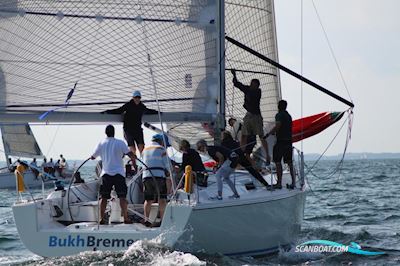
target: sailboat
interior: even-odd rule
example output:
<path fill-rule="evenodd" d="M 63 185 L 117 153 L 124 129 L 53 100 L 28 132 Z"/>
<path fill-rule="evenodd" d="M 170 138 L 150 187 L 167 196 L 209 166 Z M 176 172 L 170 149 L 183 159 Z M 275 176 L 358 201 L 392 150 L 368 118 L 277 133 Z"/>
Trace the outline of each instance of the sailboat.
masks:
<path fill-rule="evenodd" d="M 39 159 L 43 159 L 44 157 L 29 124 L 17 125 L 4 124 L 0 126 L 0 130 L 2 137 L 5 158 L 7 159 L 7 166 L 0 169 L 0 189 L 9 188 L 16 188 L 16 180 L 14 171 L 16 160 L 13 163 L 11 158 L 15 158 L 23 160 L 31 160 L 34 158 Z M 58 172 L 53 176 L 42 173 L 41 175 L 42 170 L 37 168 L 33 170 L 30 168 L 24 173 L 24 185 L 30 188 L 39 187 L 43 185 L 51 185 L 53 180 L 57 177 L 60 177 Z M 63 175 L 62 179 L 66 181 L 71 179 L 72 173 L 72 169 L 64 169 Z"/>
<path fill-rule="evenodd" d="M 145 116 L 144 121 L 165 125 L 168 129 L 167 135 L 175 139 L 188 139 L 192 144 L 200 139 L 218 143 L 220 130 L 224 130 L 227 116 L 244 117 L 243 97 L 232 85 L 229 69 L 235 69 L 241 81 L 248 82 L 253 78 L 259 78 L 262 88 L 261 111 L 267 128 L 272 126 L 281 95 L 278 56 L 275 27 L 274 5 L 272 0 L 237 1 L 201 0 L 108 1 L 104 0 L 66 1 L 40 1 L 14 0 L 0 2 L 0 123 L 121 123 L 121 115 L 100 114 L 103 110 L 117 107 L 128 100 L 133 87 L 141 90 L 144 101 L 151 108 L 159 110 L 162 114 Z M 300 166 L 297 188 L 292 190 L 286 189 L 269 190 L 258 183 L 245 171 L 238 169 L 232 174 L 241 199 L 224 198 L 216 201 L 209 198 L 217 192 L 214 175 L 210 173 L 207 187 L 195 186 L 187 190 L 175 188 L 159 227 L 147 227 L 140 223 L 99 225 L 98 181 L 70 185 L 66 190 L 53 191 L 46 199 L 18 200 L 13 206 L 14 219 L 21 239 L 28 250 L 45 257 L 70 255 L 89 250 L 124 250 L 137 240 L 155 239 L 161 244 L 177 250 L 196 252 L 219 253 L 229 255 L 260 255 L 274 252 L 295 242 L 300 231 L 305 206 L 306 188 L 303 171 Z M 140 217 L 143 203 L 137 201 L 139 191 L 135 177 L 129 182 L 129 215 Z M 328 119 L 323 126 L 315 126 L 319 119 L 306 122 L 312 127 L 307 135 L 318 132 L 336 120 Z M 271 184 L 275 182 L 274 173 L 263 176 Z M 157 203 L 149 216 L 157 220 Z M 290 179 L 284 174 L 284 184 Z"/>

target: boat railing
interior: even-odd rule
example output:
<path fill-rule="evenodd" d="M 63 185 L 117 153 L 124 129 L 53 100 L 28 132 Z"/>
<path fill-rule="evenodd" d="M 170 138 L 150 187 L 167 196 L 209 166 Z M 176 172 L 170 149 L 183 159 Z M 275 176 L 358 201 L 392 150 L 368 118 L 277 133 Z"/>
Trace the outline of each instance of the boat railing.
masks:
<path fill-rule="evenodd" d="M 301 190 L 304 186 L 305 184 L 305 180 L 304 163 L 304 152 L 294 147 L 293 148 L 293 149 L 296 153 L 297 151 L 297 164 L 293 164 L 294 169 L 297 177 L 298 175 L 299 177 L 300 186 Z"/>

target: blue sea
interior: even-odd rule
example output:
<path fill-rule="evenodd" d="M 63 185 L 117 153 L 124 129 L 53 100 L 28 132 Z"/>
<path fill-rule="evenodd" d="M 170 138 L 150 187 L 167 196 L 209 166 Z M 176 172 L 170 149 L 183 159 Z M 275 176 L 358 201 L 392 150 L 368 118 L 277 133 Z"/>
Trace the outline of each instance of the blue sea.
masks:
<path fill-rule="evenodd" d="M 400 160 L 396 159 L 388 160 L 353 160 L 345 161 L 339 172 L 332 172 L 337 166 L 337 161 L 322 161 L 308 174 L 307 178 L 310 188 L 307 198 L 304 221 L 302 225 L 302 232 L 297 244 L 310 240 L 321 239 L 333 241 L 348 245 L 353 241 L 366 250 L 386 252 L 382 256 L 365 256 L 347 253 L 303 253 L 295 252 L 294 248 L 290 250 L 282 250 L 277 254 L 259 258 L 245 257 L 232 258 L 220 255 L 198 254 L 183 253 L 163 247 L 149 241 L 140 241 L 133 244 L 127 252 L 86 252 L 75 256 L 55 258 L 43 258 L 33 254 L 26 249 L 20 240 L 13 219 L 11 207 L 17 195 L 14 190 L 0 190 L 0 264 L 11 265 L 164 265 L 400 265 Z M 82 171 L 88 173 L 92 171 L 93 167 L 88 167 Z M 34 194 L 41 195 L 41 190 L 34 190 Z M 314 162 L 306 162 L 310 167 Z"/>

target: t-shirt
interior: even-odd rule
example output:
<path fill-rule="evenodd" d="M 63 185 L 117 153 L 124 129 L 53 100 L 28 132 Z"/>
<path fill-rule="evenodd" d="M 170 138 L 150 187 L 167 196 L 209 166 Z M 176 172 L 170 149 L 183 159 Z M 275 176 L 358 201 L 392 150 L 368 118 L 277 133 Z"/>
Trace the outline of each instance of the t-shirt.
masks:
<path fill-rule="evenodd" d="M 107 174 L 112 176 L 118 174 L 125 176 L 125 171 L 123 161 L 123 156 L 130 151 L 128 147 L 124 141 L 112 137 L 108 137 L 100 142 L 97 146 L 92 156 L 95 158 L 100 156 L 102 161 L 102 169 L 101 176 Z"/>
<path fill-rule="evenodd" d="M 228 157 L 232 163 L 231 162 L 231 167 L 234 168 L 236 167 L 239 161 L 239 157 L 244 155 L 240 147 L 240 144 L 232 139 L 227 139 L 223 141 L 222 140 L 221 146 L 226 149 L 228 155 L 227 159 Z"/>
<path fill-rule="evenodd" d="M 207 146 L 207 152 L 211 158 L 218 162 L 219 160 L 216 154 L 218 152 L 222 154 L 224 158 L 224 161 L 227 157 L 226 154 L 226 150 L 219 146 Z"/>
<path fill-rule="evenodd" d="M 170 168 L 170 165 L 166 149 L 162 146 L 155 142 L 153 142 L 143 150 L 143 160 L 145 168 L 143 172 L 143 179 L 147 178 L 156 177 L 166 177 L 166 172 L 168 172 Z"/>
<path fill-rule="evenodd" d="M 284 111 L 280 111 L 276 114 L 275 119 L 276 122 L 280 122 L 281 126 L 276 135 L 277 137 L 277 142 L 292 142 L 292 118 L 289 113 L 285 110 Z"/>
<path fill-rule="evenodd" d="M 260 108 L 261 90 L 262 89 L 252 89 L 248 86 L 244 85 L 236 80 L 234 80 L 234 86 L 238 88 L 243 92 L 244 92 L 245 96 L 243 107 L 249 112 L 256 115 L 261 114 Z"/>
<path fill-rule="evenodd" d="M 242 128 L 243 126 L 241 122 L 239 121 L 235 121 L 230 131 L 232 136 L 235 141 L 239 141 L 241 140 L 242 132 Z"/>
<path fill-rule="evenodd" d="M 200 156 L 198 152 L 193 149 L 190 148 L 186 153 L 183 153 L 182 158 L 182 169 L 184 170 L 187 165 L 191 165 L 192 166 L 192 170 L 198 172 L 205 171 L 205 168 L 202 161 Z"/>
<path fill-rule="evenodd" d="M 155 110 L 153 110 L 148 108 L 141 102 L 138 104 L 135 103 L 133 99 L 132 100 L 123 105 L 122 107 L 110 110 L 107 110 L 106 113 L 111 114 L 120 114 L 124 113 L 123 123 L 123 127 L 125 131 L 132 133 L 137 132 L 135 131 L 141 130 L 142 118 L 143 114 L 155 114 L 159 113 Z"/>

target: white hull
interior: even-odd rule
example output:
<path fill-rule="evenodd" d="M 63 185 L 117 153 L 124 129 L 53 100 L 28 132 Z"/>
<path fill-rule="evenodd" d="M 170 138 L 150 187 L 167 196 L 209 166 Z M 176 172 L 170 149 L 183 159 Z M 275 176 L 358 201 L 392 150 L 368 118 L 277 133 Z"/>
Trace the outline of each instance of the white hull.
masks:
<path fill-rule="evenodd" d="M 14 173 L 7 171 L 5 172 L 0 172 L 0 189 L 9 189 L 16 188 L 16 178 Z M 24 173 L 24 183 L 26 187 L 31 188 L 37 188 L 42 186 L 42 180 L 40 176 L 36 178 L 33 172 L 29 170 L 28 171 Z M 58 178 L 61 180 L 70 180 L 72 173 L 73 172 L 69 170 L 66 174 L 68 176 L 65 178 L 60 178 L 58 174 L 56 172 L 56 178 Z M 46 186 L 51 185 L 54 183 L 49 181 L 44 183 Z"/>
<path fill-rule="evenodd" d="M 148 228 L 139 223 L 128 225 L 123 224 L 109 225 L 97 225 L 98 215 L 98 208 L 97 201 L 91 201 L 69 204 L 75 221 L 85 220 L 89 222 L 78 222 L 65 226 L 59 220 L 67 221 L 70 216 L 64 200 L 60 200 L 55 193 L 47 199 L 34 202 L 17 203 L 13 207 L 14 217 L 21 240 L 28 249 L 37 254 L 46 257 L 70 255 L 89 250 L 104 250 L 114 251 L 127 249 L 135 240 L 154 239 L 159 243 L 177 250 L 195 252 L 220 253 L 228 255 L 260 255 L 277 251 L 279 247 L 294 243 L 300 231 L 300 227 L 303 216 L 306 192 L 300 189 L 290 190 L 285 189 L 272 191 L 268 191 L 264 188 L 259 188 L 247 191 L 244 185 L 249 179 L 247 175 L 242 178 L 237 176 L 236 187 L 241 195 L 241 199 L 208 200 L 209 195 L 215 193 L 215 183 L 201 190 L 190 195 L 190 202 L 185 192 L 180 191 L 178 199 L 168 204 L 161 227 L 155 228 Z M 77 186 L 81 192 L 87 191 L 88 199 L 94 197 L 96 192 L 94 183 Z M 63 215 L 57 218 L 54 205 L 63 209 Z M 73 194 L 70 198 L 70 202 L 74 202 L 76 198 Z M 224 187 L 224 191 L 228 191 L 228 187 Z"/>
<path fill-rule="evenodd" d="M 274 199 L 270 197 L 258 201 L 240 202 L 240 205 L 225 206 L 203 206 L 198 208 L 194 208 L 189 219 L 185 232 L 180 239 L 174 246 L 180 250 L 213 253 L 219 253 L 227 255 L 255 255 L 266 254 L 278 251 L 279 247 L 287 246 L 295 242 L 300 231 L 303 216 L 305 199 L 305 193 L 298 190 L 297 192 L 279 196 Z"/>

